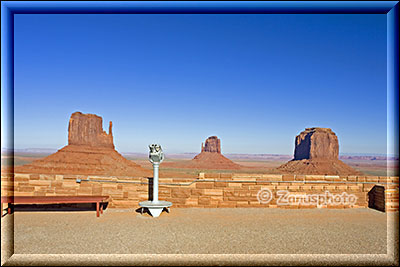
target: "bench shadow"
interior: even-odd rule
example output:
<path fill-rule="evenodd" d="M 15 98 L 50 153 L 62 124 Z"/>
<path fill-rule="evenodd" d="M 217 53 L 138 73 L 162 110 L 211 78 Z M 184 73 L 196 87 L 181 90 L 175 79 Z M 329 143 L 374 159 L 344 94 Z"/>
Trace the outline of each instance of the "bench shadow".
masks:
<path fill-rule="evenodd" d="M 15 211 L 22 212 L 32 212 L 55 211 L 59 212 L 82 211 L 96 211 L 96 203 L 66 203 L 64 204 L 20 204 L 12 205 L 11 210 L 11 214 Z M 104 210 L 108 207 L 108 203 L 100 203 L 100 206 L 103 205 L 103 210 Z"/>

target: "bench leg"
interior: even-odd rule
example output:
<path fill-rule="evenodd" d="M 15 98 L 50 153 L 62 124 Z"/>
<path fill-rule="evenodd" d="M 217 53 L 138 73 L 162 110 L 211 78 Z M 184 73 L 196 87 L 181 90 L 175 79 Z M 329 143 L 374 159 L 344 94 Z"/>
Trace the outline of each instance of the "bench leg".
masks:
<path fill-rule="evenodd" d="M 103 214 L 103 203 L 101 203 L 100 208 L 100 213 Z"/>
<path fill-rule="evenodd" d="M 96 202 L 96 214 L 98 218 L 100 216 L 99 211 L 99 202 Z"/>
<path fill-rule="evenodd" d="M 13 204 L 9 203 L 8 204 L 7 214 L 11 214 L 11 205 Z"/>

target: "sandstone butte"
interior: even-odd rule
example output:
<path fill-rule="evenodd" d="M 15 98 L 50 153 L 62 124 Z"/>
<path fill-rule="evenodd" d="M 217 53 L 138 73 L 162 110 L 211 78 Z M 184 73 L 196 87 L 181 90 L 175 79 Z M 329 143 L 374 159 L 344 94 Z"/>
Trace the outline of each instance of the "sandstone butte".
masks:
<path fill-rule="evenodd" d="M 216 136 L 212 136 L 206 139 L 205 144 L 202 143 L 201 149 L 201 153 L 197 155 L 191 160 L 187 162 L 173 163 L 166 163 L 165 165 L 169 167 L 178 168 L 208 169 L 229 169 L 234 170 L 241 169 L 241 165 L 235 163 L 227 158 L 221 154 L 221 143 L 220 139 Z"/>
<path fill-rule="evenodd" d="M 67 174 L 121 176 L 130 176 L 134 177 L 141 176 L 151 176 L 152 172 L 125 158 L 116 151 L 113 143 L 112 126 L 112 122 L 110 121 L 108 134 L 102 129 L 102 118 L 94 114 L 83 114 L 80 112 L 75 112 L 70 117 L 68 131 L 68 145 L 62 148 L 55 153 L 46 157 L 22 166 L 15 167 L 15 172 L 26 173 L 55 174 Z"/>
<path fill-rule="evenodd" d="M 313 128 L 307 128 L 295 138 L 295 146 L 294 159 L 278 167 L 277 170 L 282 173 L 303 174 L 332 175 L 358 175 L 362 174 L 341 161 L 339 159 L 339 148 L 338 139 L 335 133 L 330 128 L 323 128 L 315 127 Z"/>

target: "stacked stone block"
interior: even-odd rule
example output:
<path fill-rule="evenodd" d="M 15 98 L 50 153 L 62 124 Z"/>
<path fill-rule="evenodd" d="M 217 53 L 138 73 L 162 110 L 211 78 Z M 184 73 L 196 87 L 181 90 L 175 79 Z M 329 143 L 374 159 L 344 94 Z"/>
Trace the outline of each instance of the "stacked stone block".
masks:
<path fill-rule="evenodd" d="M 159 191 L 159 199 L 173 202 L 173 207 L 182 208 L 228 208 L 243 207 L 300 209 L 306 208 L 368 208 L 368 193 L 376 186 L 384 186 L 385 211 L 390 212 L 399 211 L 399 177 L 357 176 L 292 175 L 262 174 L 201 173 L 197 179 L 160 178 Z M 149 179 L 145 178 L 114 177 L 72 175 L 52 175 L 22 174 L 18 173 L 14 175 L 10 174 L 2 175 L 1 192 L 3 196 L 9 195 L 22 196 L 68 196 L 91 195 L 106 195 L 110 196 L 109 208 L 133 209 L 139 207 L 137 203 L 148 199 L 150 190 Z M 353 205 L 301 205 L 278 205 L 278 190 L 287 190 L 291 195 L 322 194 L 327 191 L 333 194 L 339 194 L 345 192 L 356 196 L 358 201 Z M 260 203 L 257 196 L 261 189 L 269 189 L 274 196 L 269 203 Z M 78 184 L 77 179 L 83 180 Z"/>

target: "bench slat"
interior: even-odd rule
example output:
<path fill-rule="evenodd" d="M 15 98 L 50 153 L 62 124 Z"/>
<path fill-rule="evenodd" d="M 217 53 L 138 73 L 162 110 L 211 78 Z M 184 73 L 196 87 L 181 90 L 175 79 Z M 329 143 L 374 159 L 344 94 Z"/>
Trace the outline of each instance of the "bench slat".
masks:
<path fill-rule="evenodd" d="M 107 200 L 110 196 L 7 196 L 1 197 L 1 202 L 4 203 L 27 204 L 52 203 L 51 204 L 74 203 L 86 203 L 103 202 Z"/>

